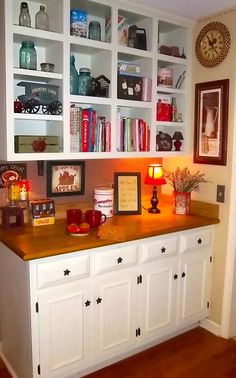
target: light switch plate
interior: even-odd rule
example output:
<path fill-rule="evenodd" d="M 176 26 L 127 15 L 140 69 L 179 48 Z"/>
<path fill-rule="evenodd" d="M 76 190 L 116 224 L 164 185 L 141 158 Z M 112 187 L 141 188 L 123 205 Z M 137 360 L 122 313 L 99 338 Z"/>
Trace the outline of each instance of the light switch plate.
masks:
<path fill-rule="evenodd" d="M 225 186 L 223 185 L 217 185 L 217 191 L 216 200 L 217 202 L 224 203 L 225 201 Z"/>

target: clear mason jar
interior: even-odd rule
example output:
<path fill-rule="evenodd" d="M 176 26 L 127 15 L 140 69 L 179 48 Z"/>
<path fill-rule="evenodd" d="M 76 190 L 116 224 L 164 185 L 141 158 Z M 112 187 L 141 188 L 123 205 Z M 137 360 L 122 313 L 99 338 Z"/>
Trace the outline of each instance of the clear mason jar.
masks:
<path fill-rule="evenodd" d="M 36 50 L 34 46 L 34 42 L 30 41 L 22 41 L 22 45 L 19 52 L 19 64 L 20 68 L 25 69 L 37 70 L 37 55 Z"/>
<path fill-rule="evenodd" d="M 79 72 L 78 85 L 78 93 L 79 95 L 90 96 L 92 91 L 92 79 L 90 75 L 90 69 L 88 68 L 80 68 Z"/>
<path fill-rule="evenodd" d="M 91 39 L 101 41 L 101 26 L 99 22 L 97 21 L 91 21 L 89 24 L 89 39 Z"/>

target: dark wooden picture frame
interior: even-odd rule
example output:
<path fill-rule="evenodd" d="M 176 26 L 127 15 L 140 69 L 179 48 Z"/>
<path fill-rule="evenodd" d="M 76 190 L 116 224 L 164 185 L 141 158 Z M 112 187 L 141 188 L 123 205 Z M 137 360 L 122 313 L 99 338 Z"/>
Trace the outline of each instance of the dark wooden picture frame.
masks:
<path fill-rule="evenodd" d="M 141 214 L 141 176 L 140 172 L 114 172 L 114 210 L 115 214 L 122 214 L 126 215 Z"/>
<path fill-rule="evenodd" d="M 220 80 L 195 84 L 195 121 L 194 144 L 194 163 L 220 165 L 226 165 L 227 157 L 227 142 L 228 120 L 229 81 L 229 79 Z"/>
<path fill-rule="evenodd" d="M 47 196 L 56 196 L 79 195 L 84 195 L 85 179 L 85 161 L 68 161 L 63 161 L 47 162 Z"/>

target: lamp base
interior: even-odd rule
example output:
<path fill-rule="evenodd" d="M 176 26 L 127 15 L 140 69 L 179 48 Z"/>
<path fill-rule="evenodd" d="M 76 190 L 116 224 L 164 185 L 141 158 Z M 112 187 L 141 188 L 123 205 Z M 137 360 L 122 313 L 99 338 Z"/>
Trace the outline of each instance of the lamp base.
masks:
<path fill-rule="evenodd" d="M 149 208 L 148 211 L 148 213 L 157 214 L 161 212 L 158 208 Z"/>

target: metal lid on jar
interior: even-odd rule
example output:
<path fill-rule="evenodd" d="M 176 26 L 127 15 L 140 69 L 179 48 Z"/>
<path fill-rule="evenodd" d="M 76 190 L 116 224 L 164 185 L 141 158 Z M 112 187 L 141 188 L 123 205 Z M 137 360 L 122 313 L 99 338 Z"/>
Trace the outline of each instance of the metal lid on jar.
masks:
<path fill-rule="evenodd" d="M 90 75 L 91 72 L 89 68 L 80 68 L 79 71 L 79 73 L 89 73 Z"/>

